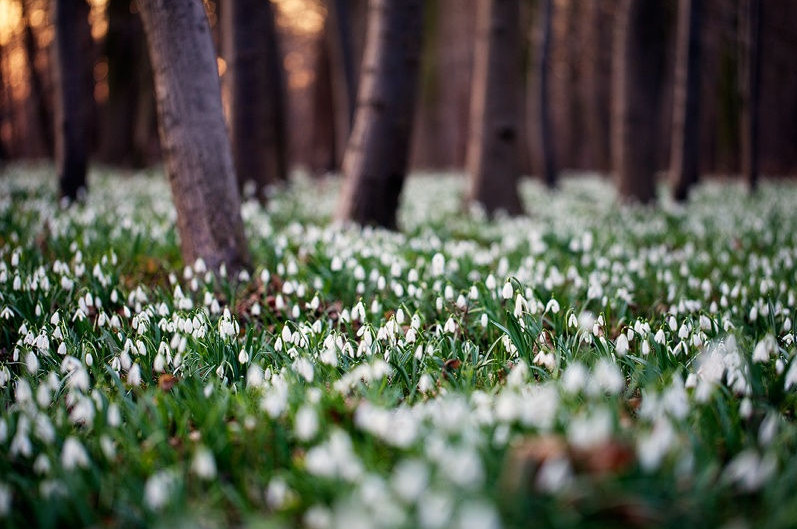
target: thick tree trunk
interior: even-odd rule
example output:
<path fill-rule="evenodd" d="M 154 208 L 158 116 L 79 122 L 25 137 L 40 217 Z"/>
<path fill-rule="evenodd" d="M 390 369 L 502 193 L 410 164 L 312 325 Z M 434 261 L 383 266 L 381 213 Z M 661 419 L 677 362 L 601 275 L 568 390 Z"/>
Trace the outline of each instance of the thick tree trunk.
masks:
<path fill-rule="evenodd" d="M 740 0 L 739 29 L 742 34 L 740 46 L 742 53 L 740 60 L 742 73 L 741 80 L 742 112 L 741 129 L 742 173 L 751 192 L 757 190 L 759 175 L 759 155 L 760 147 L 758 139 L 759 135 L 761 60 L 760 34 L 761 30 L 761 15 L 762 5 L 760 0 Z"/>
<path fill-rule="evenodd" d="M 626 200 L 648 203 L 655 200 L 658 143 L 660 138 L 660 115 L 664 65 L 665 30 L 662 0 L 621 0 L 616 23 L 615 46 L 616 65 L 614 70 L 613 155 L 619 195 Z"/>
<path fill-rule="evenodd" d="M 350 0 L 329 0 L 327 3 L 328 15 L 326 23 L 325 34 L 328 44 L 330 62 L 331 84 L 335 107 L 335 137 L 337 141 L 336 151 L 343 152 L 353 124 L 357 90 L 357 84 L 352 27 L 352 17 Z"/>
<path fill-rule="evenodd" d="M 325 35 L 317 40 L 314 68 L 315 75 L 311 93 L 312 121 L 310 168 L 313 174 L 320 176 L 340 169 L 343 155 L 341 148 L 345 149 L 345 140 L 341 141 L 337 136 L 337 130 L 336 123 L 339 123 L 340 108 L 335 104 L 331 60 L 330 56 L 329 43 L 330 39 L 326 35 L 330 30 L 327 25 L 324 29 Z"/>
<path fill-rule="evenodd" d="M 91 107 L 93 96 L 88 59 L 90 55 L 91 38 L 88 19 L 89 5 L 83 0 L 55 0 L 54 5 L 54 21 L 55 31 L 53 73 L 56 88 L 55 93 L 55 153 L 60 195 L 74 201 L 86 188 L 86 176 L 89 145 Z"/>
<path fill-rule="evenodd" d="M 584 102 L 584 119 L 587 142 L 588 166 L 599 171 L 609 171 L 611 164 L 610 126 L 611 77 L 612 57 L 611 49 L 613 16 L 615 9 L 615 2 L 610 0 L 592 0 L 584 3 L 581 14 L 583 42 L 581 73 L 581 97 Z"/>
<path fill-rule="evenodd" d="M 287 174 L 284 132 L 284 111 L 279 107 L 283 102 L 281 95 L 281 63 L 278 50 L 272 9 L 270 1 L 256 0 L 229 0 L 223 4 L 221 13 L 223 50 L 227 68 L 224 78 L 230 99 L 230 133 L 235 164 L 240 186 L 250 181 L 255 184 L 258 198 L 264 198 L 263 189 L 267 186 L 286 179 Z"/>
<path fill-rule="evenodd" d="M 671 181 L 674 200 L 685 201 L 688 197 L 690 188 L 698 181 L 700 165 L 700 123 L 701 73 L 702 22 L 703 0 L 679 0 L 677 48 L 674 94 L 672 148 L 670 161 Z"/>
<path fill-rule="evenodd" d="M 471 123 L 467 167 L 470 178 L 469 201 L 481 204 L 490 215 L 500 210 L 513 215 L 520 214 L 523 210 L 517 187 L 520 174 L 519 130 L 521 115 L 520 88 L 521 81 L 519 0 L 479 0 L 476 41 L 471 99 Z"/>
<path fill-rule="evenodd" d="M 200 257 L 213 270 L 224 265 L 233 271 L 248 264 L 248 255 L 240 209 L 240 197 L 237 188 L 233 160 L 223 114 L 216 57 L 208 23 L 201 0 L 138 0 L 139 11 L 143 20 L 153 72 L 161 141 L 169 180 L 177 212 L 177 222 L 184 262 L 190 264 Z"/>
<path fill-rule="evenodd" d="M 407 168 L 414 107 L 417 89 L 418 71 L 422 32 L 422 0 L 370 0 L 367 38 L 354 127 L 348 143 L 343 163 L 344 180 L 338 218 L 364 224 L 374 224 L 392 229 L 396 227 L 396 211 Z"/>
<path fill-rule="evenodd" d="M 432 0 L 425 3 L 425 24 L 424 47 L 421 60 L 421 80 L 411 150 L 411 164 L 413 168 L 430 169 L 464 169 L 468 140 L 470 95 L 473 66 L 473 46 L 463 44 L 472 41 L 476 26 L 475 0 Z"/>
<path fill-rule="evenodd" d="M 557 184 L 557 173 L 555 156 L 554 139 L 551 123 L 551 114 L 549 92 L 550 48 L 552 28 L 553 0 L 542 0 L 541 15 L 542 36 L 539 51 L 539 74 L 538 91 L 540 119 L 539 125 L 542 157 L 543 157 L 543 180 L 549 188 L 555 188 Z"/>

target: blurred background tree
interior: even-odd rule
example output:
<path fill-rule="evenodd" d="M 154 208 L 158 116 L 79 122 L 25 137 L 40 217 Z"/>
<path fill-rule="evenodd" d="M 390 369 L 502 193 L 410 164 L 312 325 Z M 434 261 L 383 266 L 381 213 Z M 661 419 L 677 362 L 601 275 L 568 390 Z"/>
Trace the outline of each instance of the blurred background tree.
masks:
<path fill-rule="evenodd" d="M 635 153 L 647 153 L 646 177 L 673 174 L 685 145 L 693 147 L 698 175 L 744 176 L 753 189 L 759 175 L 793 175 L 797 170 L 797 44 L 797 4 L 790 0 L 702 0 L 702 23 L 689 37 L 688 51 L 679 22 L 685 9 L 679 0 L 655 0 L 661 16 L 655 19 L 658 66 L 649 70 L 657 96 L 640 106 L 645 123 L 639 134 L 630 134 Z M 234 17 L 241 0 L 203 0 L 222 82 L 222 99 L 236 161 L 245 177 L 264 183 L 279 180 L 290 170 L 300 168 L 315 174 L 339 172 L 352 128 L 365 40 L 369 0 L 247 0 L 253 13 L 273 12 L 271 16 Z M 616 47 L 616 34 L 634 3 L 626 0 L 520 0 L 518 20 L 523 37 L 517 45 L 521 90 L 527 95 L 517 103 L 517 115 L 526 117 L 518 126 L 519 173 L 552 177 L 561 169 L 623 174 L 627 170 L 612 160 L 612 109 L 633 99 L 619 97 L 612 79 L 629 59 Z M 152 79 L 136 0 L 90 0 L 80 16 L 87 21 L 91 37 L 80 56 L 90 74 L 85 127 L 87 158 L 113 166 L 136 168 L 158 163 L 162 156 L 157 131 Z M 477 0 L 425 0 L 422 9 L 424 38 L 420 53 L 418 95 L 412 108 L 409 169 L 464 171 L 470 124 L 478 15 Z M 56 155 L 58 99 L 55 0 L 0 0 L 0 155 L 11 160 L 46 159 Z M 640 19 L 627 28 L 627 35 L 652 35 L 652 24 Z M 688 75 L 692 49 L 699 49 L 700 65 L 695 75 Z M 236 42 L 244 44 L 242 55 L 262 58 L 237 61 Z M 644 45 L 630 44 L 628 51 L 641 54 Z M 631 84 L 628 93 L 640 96 L 644 91 Z M 240 129 L 247 116 L 252 123 Z"/>

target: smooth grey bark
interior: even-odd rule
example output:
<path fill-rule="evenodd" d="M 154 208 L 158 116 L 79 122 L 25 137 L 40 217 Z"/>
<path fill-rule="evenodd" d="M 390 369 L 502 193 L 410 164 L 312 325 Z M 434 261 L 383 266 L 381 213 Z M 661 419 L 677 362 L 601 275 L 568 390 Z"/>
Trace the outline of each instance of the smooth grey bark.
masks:
<path fill-rule="evenodd" d="M 167 173 L 177 213 L 177 224 L 184 263 L 191 264 L 201 257 L 209 268 L 217 270 L 224 264 L 230 272 L 247 266 L 249 261 L 240 209 L 240 202 L 230 144 L 224 120 L 215 52 L 208 23 L 201 0 L 137 0 L 144 27 L 153 71 L 160 135 Z"/>
<path fill-rule="evenodd" d="M 362 224 L 382 226 L 391 229 L 396 228 L 396 212 L 408 165 L 410 140 L 418 80 L 418 71 L 422 32 L 422 0 L 371 0 L 365 50 L 359 85 L 358 100 L 354 126 L 348 142 L 343 162 L 344 183 L 337 218 Z"/>
<path fill-rule="evenodd" d="M 86 176 L 88 160 L 91 107 L 93 100 L 93 89 L 89 72 L 89 62 L 91 39 L 88 17 L 90 8 L 85 0 L 55 0 L 53 15 L 55 29 L 53 71 L 55 89 L 54 120 L 55 157 L 60 196 L 74 202 L 87 188 Z"/>
<path fill-rule="evenodd" d="M 673 111 L 673 123 L 672 146 L 670 162 L 670 174 L 673 196 L 676 201 L 685 201 L 688 197 L 690 189 L 699 180 L 700 156 L 700 119 L 702 24 L 703 0 L 680 0 L 679 4 Z"/>
<path fill-rule="evenodd" d="M 511 215 L 521 214 L 523 210 L 517 187 L 520 174 L 520 147 L 519 134 L 522 104 L 520 99 L 521 73 L 520 47 L 519 0 L 478 0 L 477 27 L 471 98 L 471 124 L 466 166 L 470 180 L 468 200 L 479 204 L 490 214 L 502 210 Z"/>
<path fill-rule="evenodd" d="M 267 186 L 287 179 L 285 128 L 282 91 L 282 69 L 271 2 L 262 0 L 226 0 L 221 6 L 223 55 L 227 65 L 224 81 L 228 90 L 230 109 L 230 133 L 234 159 L 240 187 L 251 181 L 255 184 L 258 198 L 264 198 L 263 189 Z"/>

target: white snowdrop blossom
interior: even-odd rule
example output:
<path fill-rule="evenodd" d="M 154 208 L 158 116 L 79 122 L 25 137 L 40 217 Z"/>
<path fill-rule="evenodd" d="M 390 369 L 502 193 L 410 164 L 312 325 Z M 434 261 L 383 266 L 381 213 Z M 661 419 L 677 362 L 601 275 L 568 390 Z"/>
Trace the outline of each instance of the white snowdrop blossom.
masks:
<path fill-rule="evenodd" d="M 217 472 L 215 460 L 212 452 L 207 447 L 199 446 L 195 450 L 191 465 L 191 470 L 198 478 L 205 480 L 211 480 L 215 478 Z"/>
<path fill-rule="evenodd" d="M 89 457 L 80 441 L 74 437 L 69 437 L 64 441 L 61 453 L 61 465 L 65 471 L 70 471 L 79 468 L 86 468 L 89 464 Z"/>

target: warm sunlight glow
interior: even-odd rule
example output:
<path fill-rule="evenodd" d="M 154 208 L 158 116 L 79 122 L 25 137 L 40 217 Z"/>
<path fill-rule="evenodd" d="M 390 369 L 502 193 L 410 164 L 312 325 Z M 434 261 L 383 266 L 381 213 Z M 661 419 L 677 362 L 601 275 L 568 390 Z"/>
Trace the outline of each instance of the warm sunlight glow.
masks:
<path fill-rule="evenodd" d="M 0 45 L 6 45 L 17 30 L 22 16 L 21 7 L 18 3 L 11 0 L 0 0 Z"/>
<path fill-rule="evenodd" d="M 326 11 L 321 2 L 317 0 L 272 0 L 277 8 L 276 14 L 277 23 L 280 27 L 284 27 L 297 34 L 312 36 L 322 30 Z"/>

